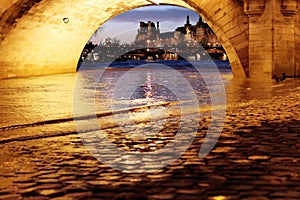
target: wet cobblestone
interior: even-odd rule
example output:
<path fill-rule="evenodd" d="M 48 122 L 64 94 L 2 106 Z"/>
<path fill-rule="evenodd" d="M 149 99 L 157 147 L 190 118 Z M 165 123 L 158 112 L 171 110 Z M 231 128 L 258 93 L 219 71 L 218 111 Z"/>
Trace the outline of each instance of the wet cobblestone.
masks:
<path fill-rule="evenodd" d="M 130 174 L 121 172 L 106 166 L 94 158 L 82 144 L 78 135 L 74 134 L 62 136 L 12 142 L 1 144 L 0 199 L 53 199 L 57 200 L 78 199 L 126 199 L 130 200 L 147 199 L 151 200 L 160 199 L 206 199 L 210 200 L 227 199 L 261 199 L 284 199 L 295 200 L 300 198 L 300 87 L 289 94 L 275 96 L 269 99 L 249 101 L 245 104 L 232 104 L 228 107 L 226 120 L 221 137 L 213 150 L 203 160 L 197 156 L 209 123 L 209 117 L 201 119 L 197 136 L 191 146 L 180 158 L 170 165 L 162 169 L 152 173 Z M 120 134 L 116 129 L 107 129 L 114 141 L 121 147 L 133 151 L 152 151 L 156 148 L 160 148 L 172 139 L 176 130 L 176 123 L 172 122 L 169 129 L 165 129 L 165 134 L 158 140 L 152 138 L 145 142 L 129 140 L 124 134 Z M 153 141 L 155 145 L 151 148 Z"/>

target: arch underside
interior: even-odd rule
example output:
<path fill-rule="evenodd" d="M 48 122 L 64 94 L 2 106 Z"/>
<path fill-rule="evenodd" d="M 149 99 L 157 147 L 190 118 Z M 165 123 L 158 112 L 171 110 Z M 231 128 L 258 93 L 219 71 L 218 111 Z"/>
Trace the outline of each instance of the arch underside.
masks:
<path fill-rule="evenodd" d="M 99 26 L 108 20 L 119 14 L 135 8 L 153 4 L 149 1 L 143 0 L 111 0 L 107 1 L 101 0 L 58 0 L 54 1 L 48 0 L 2 0 L 0 10 L 0 34 L 0 78 L 19 77 L 25 76 L 72 72 L 76 72 L 76 65 L 80 54 L 86 42 Z M 248 24 L 248 20 L 243 11 L 243 6 L 239 1 L 231 0 L 216 0 L 212 1 L 202 0 L 161 0 L 160 3 L 180 6 L 192 9 L 200 13 L 213 30 L 219 39 L 227 53 L 230 61 L 234 76 L 242 78 L 248 76 L 248 45 L 249 45 L 247 32 Z M 69 23 L 64 23 L 62 19 L 66 17 L 69 18 Z"/>

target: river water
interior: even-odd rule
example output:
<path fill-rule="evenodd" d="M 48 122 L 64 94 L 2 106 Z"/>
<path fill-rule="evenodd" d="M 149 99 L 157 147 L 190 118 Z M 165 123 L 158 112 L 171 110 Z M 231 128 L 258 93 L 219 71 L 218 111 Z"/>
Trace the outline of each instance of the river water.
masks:
<path fill-rule="evenodd" d="M 134 108 L 142 108 L 146 106 L 154 107 L 182 101 L 190 102 L 189 94 L 196 95 L 200 107 L 204 108 L 209 106 L 211 102 L 210 93 L 207 86 L 207 80 L 211 80 L 217 76 L 216 73 L 220 73 L 221 77 L 218 82 L 212 83 L 217 87 L 224 87 L 227 91 L 227 101 L 234 103 L 246 102 L 250 99 L 257 98 L 266 98 L 274 95 L 273 89 L 283 87 L 281 84 L 268 83 L 267 87 L 262 84 L 257 84 L 250 80 L 240 82 L 236 81 L 232 81 L 232 75 L 229 64 L 225 62 L 218 62 L 218 72 L 209 68 L 210 63 L 197 63 L 201 66 L 202 72 L 200 73 L 192 67 L 186 67 L 178 65 L 164 68 L 163 69 L 153 65 L 144 64 L 145 67 L 111 66 L 105 70 L 96 66 L 89 66 L 75 73 L 2 80 L 0 82 L 0 128 L 2 139 L 9 138 L 13 140 L 15 137 L 39 134 L 60 133 L 67 132 L 73 124 L 74 108 L 83 107 L 82 111 L 87 111 L 74 114 L 78 116 L 94 114 L 103 115 L 110 115 L 112 111 L 117 112 L 127 107 Z M 74 100 L 74 94 L 82 92 L 80 104 Z M 85 105 L 90 105 L 92 103 L 93 109 L 84 109 Z M 182 85 L 182 83 L 189 83 L 191 87 L 188 85 Z M 224 96 L 226 101 L 226 94 L 218 93 Z M 288 87 L 294 84 L 292 81 Z M 281 90 L 276 90 L 279 94 Z"/>

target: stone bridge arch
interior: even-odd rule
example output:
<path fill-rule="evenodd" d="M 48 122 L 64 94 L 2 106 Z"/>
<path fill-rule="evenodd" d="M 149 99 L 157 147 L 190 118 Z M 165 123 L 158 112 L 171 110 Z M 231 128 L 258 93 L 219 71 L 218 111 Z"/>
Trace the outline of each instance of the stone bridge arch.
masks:
<path fill-rule="evenodd" d="M 2 0 L 0 7 L 0 78 L 21 77 L 33 75 L 39 75 L 69 72 L 75 72 L 78 58 L 86 42 L 98 27 L 106 21 L 123 12 L 139 7 L 154 4 L 157 0 L 80 0 Z M 159 0 L 161 4 L 175 5 L 193 9 L 203 16 L 219 38 L 223 45 L 227 53 L 230 60 L 234 76 L 243 78 L 249 76 L 249 59 L 248 18 L 244 11 L 244 2 L 240 0 L 216 0 L 212 1 L 202 0 Z M 68 18 L 70 22 L 64 23 L 63 18 Z"/>

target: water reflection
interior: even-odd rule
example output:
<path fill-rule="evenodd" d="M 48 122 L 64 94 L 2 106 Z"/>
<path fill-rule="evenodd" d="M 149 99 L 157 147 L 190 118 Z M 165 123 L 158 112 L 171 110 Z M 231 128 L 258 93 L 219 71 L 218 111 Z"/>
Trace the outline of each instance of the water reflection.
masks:
<path fill-rule="evenodd" d="M 157 77 L 154 75 L 152 71 L 147 70 L 145 73 L 145 80 L 144 84 L 139 85 L 136 89 L 132 94 L 130 98 L 130 104 L 131 106 L 144 105 L 148 105 L 157 103 L 170 102 L 176 101 L 178 100 L 176 96 L 176 95 L 173 94 L 173 92 L 162 84 L 156 82 Z M 165 79 L 165 83 L 171 80 Z"/>
<path fill-rule="evenodd" d="M 265 100 L 270 99 L 278 95 L 286 94 L 290 92 L 294 89 L 298 87 L 299 84 L 297 79 L 288 79 L 282 82 L 278 83 L 277 83 L 272 80 L 247 79 L 242 80 L 238 79 L 232 79 L 226 86 L 227 98 L 228 104 L 233 103 L 246 102 L 252 100 Z"/>
<path fill-rule="evenodd" d="M 54 119 L 73 118 L 73 93 L 75 81 L 81 74 L 62 74 L 56 75 L 15 79 L 0 80 L 0 89 L 1 93 L 0 100 L 0 127 L 4 127 Z M 277 95 L 288 93 L 299 86 L 299 79 L 288 79 L 280 83 L 260 81 L 249 79 L 243 81 L 232 79 L 231 71 L 225 70 L 220 72 L 222 73 L 226 87 L 228 104 L 233 104 L 246 102 L 252 100 L 260 100 L 269 99 Z M 144 105 L 161 102 L 177 101 L 176 96 L 166 88 L 161 85 L 156 84 L 152 71 L 144 71 L 144 84 L 140 85 L 133 94 L 131 100 L 131 105 Z M 95 106 L 97 112 L 111 111 L 111 107 L 107 102 L 111 100 L 111 93 L 119 77 L 123 75 L 126 69 L 112 69 L 107 71 L 101 82 L 98 82 L 96 96 L 92 97 L 98 99 Z M 181 69 L 185 76 L 191 83 L 198 97 L 201 106 L 209 106 L 209 94 L 198 76 L 194 72 L 187 69 Z M 95 87 L 89 87 L 89 83 L 98 77 L 93 77 L 85 81 L 86 85 L 85 90 L 90 91 L 95 90 Z M 91 101 L 86 99 L 87 104 Z M 177 84 L 175 81 L 170 84 Z"/>
<path fill-rule="evenodd" d="M 68 117 L 72 117 L 71 107 L 72 109 L 73 88 L 76 78 L 76 74 L 63 74 L 57 75 L 14 79 L 0 80 L 0 89 L 1 93 L 0 98 L 0 127 L 34 122 L 43 120 L 56 119 Z"/>

